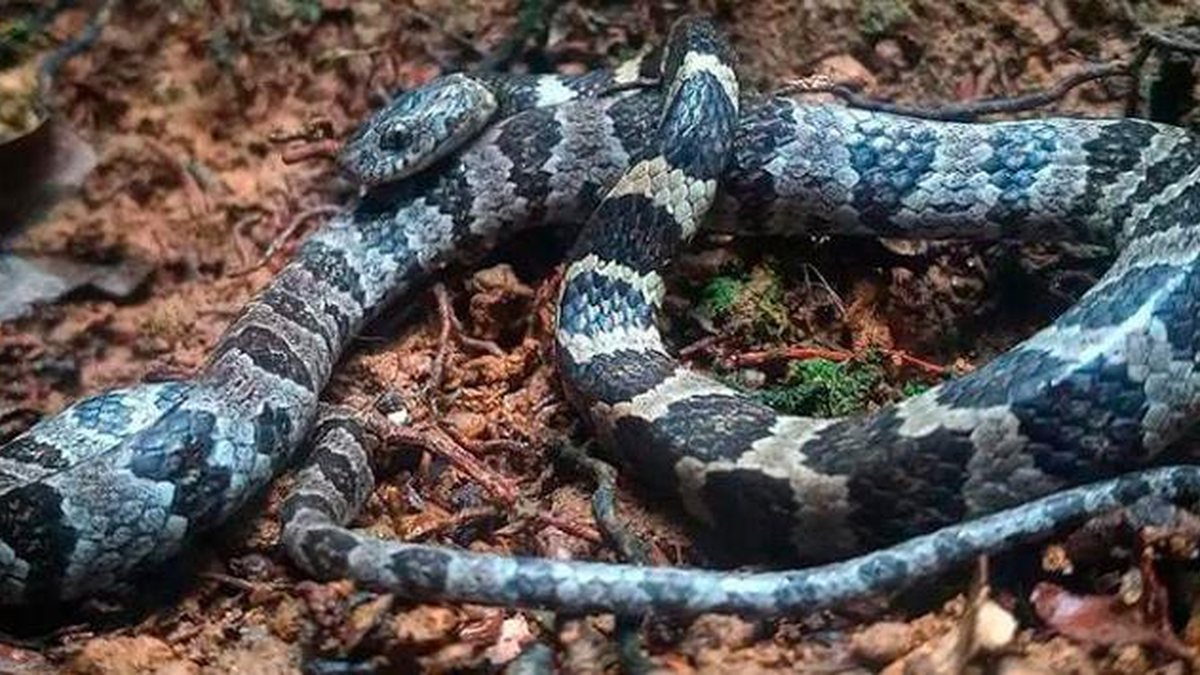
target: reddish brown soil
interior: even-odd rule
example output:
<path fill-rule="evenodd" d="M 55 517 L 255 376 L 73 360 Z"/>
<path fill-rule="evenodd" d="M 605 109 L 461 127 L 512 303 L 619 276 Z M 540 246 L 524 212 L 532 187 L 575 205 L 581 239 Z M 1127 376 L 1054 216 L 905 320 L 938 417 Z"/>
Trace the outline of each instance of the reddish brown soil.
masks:
<path fill-rule="evenodd" d="M 341 138 L 388 92 L 479 61 L 520 28 L 517 2 L 280 0 L 161 3 L 135 0 L 120 4 L 95 46 L 67 66 L 55 84 L 54 109 L 99 151 L 99 164 L 82 189 L 16 243 L 22 251 L 72 254 L 87 260 L 141 259 L 153 264 L 153 277 L 137 295 L 120 301 L 78 295 L 0 326 L 0 441 L 79 397 L 160 374 L 195 370 L 231 318 L 326 216 L 315 207 L 348 203 L 353 191 L 320 159 L 288 164 L 281 158 L 302 141 L 276 142 L 278 136 L 328 129 Z M 440 386 L 431 386 L 442 329 L 433 293 L 420 294 L 405 313 L 374 326 L 340 367 L 328 397 L 366 410 L 397 400 L 418 429 L 448 435 L 479 457 L 492 479 L 516 487 L 516 504 L 506 503 L 443 460 L 400 447 L 360 523 L 378 534 L 515 554 L 617 559 L 597 538 L 588 505 L 591 481 L 552 462 L 551 439 L 580 430 L 558 387 L 547 346 L 556 278 L 544 233 L 503 249 L 481 269 L 452 272 L 444 278 L 463 335 L 495 344 L 497 350 L 450 335 Z M 92 604 L 0 644 L 0 672 L 290 672 L 331 662 L 373 664 L 383 671 L 490 670 L 508 663 L 530 639 L 554 644 L 568 672 L 617 671 L 611 617 L 554 622 L 543 613 L 480 607 L 424 605 L 304 580 L 278 550 L 275 508 L 286 479 L 240 520 L 202 542 L 182 582 L 163 580 L 166 598 L 137 611 Z M 767 90 L 812 72 L 861 80 L 872 94 L 913 103 L 1008 95 L 1045 87 L 1088 62 L 1128 57 L 1138 24 L 1175 21 L 1189 11 L 1185 2 L 863 0 L 831 3 L 774 0 L 748 3 L 562 3 L 552 17 L 546 46 L 526 61 L 573 71 L 611 60 L 661 38 L 672 17 L 689 9 L 713 10 L 734 39 L 747 81 Z M 1060 311 L 1103 261 L 1071 248 L 882 245 L 874 242 L 740 243 L 701 241 L 694 257 L 785 262 L 788 306 L 801 337 L 853 352 L 872 345 L 960 367 L 984 361 Z M 1062 625 L 1046 627 L 1026 602 L 1032 582 L 1058 578 L 1035 569 L 997 579 L 997 601 L 1016 610 L 1017 634 L 998 654 L 945 656 L 959 625 L 995 625 L 998 620 L 965 598 L 965 580 L 883 612 L 871 604 L 770 623 L 711 616 L 690 622 L 653 621 L 644 633 L 652 662 L 670 671 L 956 672 L 967 660 L 977 672 L 1185 672 L 1187 659 L 1132 630 L 1126 637 L 1142 645 L 1094 647 Z M 677 514 L 623 485 L 618 508 L 659 564 L 705 563 Z M 1120 115 L 1123 82 L 1084 86 L 1053 107 L 1062 111 Z M 71 9 L 51 25 L 51 44 L 79 32 L 87 13 Z M 815 293 L 798 260 L 820 271 L 829 286 Z M 1170 587 L 1176 605 L 1190 607 L 1188 588 Z M 897 368 L 896 376 L 929 378 L 920 368 Z M 723 342 L 722 353 L 764 345 Z M 1182 644 L 1200 644 L 1190 623 Z"/>

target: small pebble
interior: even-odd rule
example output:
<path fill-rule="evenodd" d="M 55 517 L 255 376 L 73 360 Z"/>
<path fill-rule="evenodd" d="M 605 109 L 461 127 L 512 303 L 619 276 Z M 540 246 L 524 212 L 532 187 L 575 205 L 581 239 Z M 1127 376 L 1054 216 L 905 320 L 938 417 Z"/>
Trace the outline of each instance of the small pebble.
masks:
<path fill-rule="evenodd" d="M 885 39 L 877 43 L 874 48 L 874 52 L 881 62 L 898 71 L 908 70 L 910 66 L 899 43 L 892 39 Z"/>
<path fill-rule="evenodd" d="M 914 648 L 915 638 L 913 628 L 905 623 L 884 621 L 874 624 L 853 635 L 851 639 L 851 651 L 856 658 L 871 664 L 884 664 L 896 661 Z"/>
<path fill-rule="evenodd" d="M 446 415 L 443 420 L 444 424 L 455 431 L 460 438 L 474 440 L 483 436 L 487 429 L 487 417 L 481 414 L 467 411 L 456 411 Z"/>
<path fill-rule="evenodd" d="M 767 379 L 766 375 L 762 371 L 755 369 L 743 369 L 738 371 L 736 376 L 739 383 L 749 389 L 758 389 L 762 387 L 766 384 Z"/>
<path fill-rule="evenodd" d="M 829 56 L 817 63 L 814 69 L 815 74 L 826 76 L 837 82 L 858 82 L 868 89 L 876 85 L 876 79 L 873 73 L 866 68 L 863 64 L 853 57 L 847 54 Z"/>

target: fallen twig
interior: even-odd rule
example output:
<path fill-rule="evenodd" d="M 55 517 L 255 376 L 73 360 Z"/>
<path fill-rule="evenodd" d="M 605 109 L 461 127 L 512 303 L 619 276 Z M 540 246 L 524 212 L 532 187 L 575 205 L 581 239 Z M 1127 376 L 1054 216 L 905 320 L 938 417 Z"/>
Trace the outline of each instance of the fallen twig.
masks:
<path fill-rule="evenodd" d="M 815 347 L 781 347 L 774 349 L 742 353 L 730 356 L 726 361 L 726 365 L 731 368 L 750 366 L 755 366 L 782 360 L 796 360 L 823 359 L 840 362 L 849 360 L 853 358 L 853 352 Z"/>
<path fill-rule="evenodd" d="M 1192 55 L 1200 55 L 1200 29 L 1193 27 L 1194 34 L 1187 34 L 1187 27 L 1177 26 L 1167 29 L 1146 29 L 1142 37 L 1143 42 L 1158 48 L 1180 53 Z"/>
<path fill-rule="evenodd" d="M 902 350 L 883 350 L 884 354 L 902 363 L 920 368 L 934 375 L 942 376 L 951 372 L 951 368 L 937 364 L 931 362 L 912 355 Z"/>
<path fill-rule="evenodd" d="M 437 304 L 440 323 L 438 346 L 435 356 L 430 368 L 428 390 L 435 395 L 442 388 L 445 370 L 445 364 L 449 354 L 454 315 L 448 292 L 443 283 L 439 282 L 433 286 L 433 291 Z"/>
<path fill-rule="evenodd" d="M 801 93 L 829 93 L 835 95 L 852 107 L 873 111 L 941 121 L 972 121 L 987 115 L 1027 111 L 1048 105 L 1065 97 L 1070 91 L 1087 82 L 1117 76 L 1134 76 L 1134 71 L 1129 63 L 1119 62 L 1089 66 L 1062 79 L 1047 90 L 1019 96 L 977 100 L 948 104 L 930 108 L 912 106 L 874 99 L 863 95 L 857 91 L 855 86 L 820 78 L 808 78 L 790 83 L 775 93 L 783 96 Z"/>
<path fill-rule="evenodd" d="M 586 525 L 540 512 L 537 507 L 527 506 L 518 506 L 517 510 L 519 514 L 533 519 L 543 525 L 556 528 L 565 533 L 580 539 L 596 544 L 602 543 L 603 537 L 597 530 Z"/>
<path fill-rule="evenodd" d="M 484 441 L 473 441 L 468 444 L 473 452 L 484 454 L 489 454 L 495 452 L 508 452 L 518 454 L 526 453 L 527 449 L 526 444 L 520 441 L 512 439 L 498 438 L 500 439 L 491 439 Z"/>
<path fill-rule="evenodd" d="M 441 429 L 457 443 L 476 455 L 489 454 L 499 451 L 507 451 L 520 454 L 528 450 L 523 442 L 512 439 L 502 438 L 479 441 L 466 438 L 452 427 L 446 426 Z"/>
<path fill-rule="evenodd" d="M 326 159 L 332 159 L 336 158 L 341 148 L 341 142 L 335 139 L 321 139 L 293 146 L 280 153 L 281 161 L 285 164 L 293 164 L 315 158 Z"/>
<path fill-rule="evenodd" d="M 1187 27 L 1177 27 L 1173 29 L 1147 29 L 1142 32 L 1138 49 L 1130 60 L 1130 69 L 1134 74 L 1139 74 L 1147 61 L 1154 52 L 1173 52 L 1194 56 L 1200 53 L 1200 35 L 1186 35 Z M 1136 117 L 1141 99 L 1140 86 L 1130 87 L 1126 102 L 1125 115 Z"/>
<path fill-rule="evenodd" d="M 190 214 L 197 217 L 211 211 L 211 205 L 204 190 L 197 181 L 189 168 L 188 163 L 158 139 L 147 136 L 137 136 L 136 138 L 147 148 L 156 154 L 173 168 L 185 190 Z"/>
<path fill-rule="evenodd" d="M 517 502 L 518 493 L 512 482 L 496 474 L 458 444 L 445 431 L 435 428 L 417 431 L 412 428 L 393 425 L 388 432 L 388 441 L 401 443 L 427 451 L 431 454 L 444 458 L 455 467 L 481 486 L 495 499 L 505 506 L 512 506 Z"/>
<path fill-rule="evenodd" d="M 320 117 L 309 121 L 300 128 L 295 130 L 279 129 L 272 131 L 267 138 L 270 143 L 283 145 L 298 141 L 298 143 L 281 151 L 281 160 L 286 164 L 292 164 L 314 158 L 335 159 L 341 149 L 341 143 L 338 139 L 333 124 L 328 118 Z"/>
<path fill-rule="evenodd" d="M 502 358 L 505 354 L 503 349 L 493 341 L 474 337 L 467 335 L 461 321 L 455 313 L 448 292 L 443 283 L 435 285 L 434 291 L 438 296 L 439 308 L 446 311 L 453 330 L 453 336 L 458 342 L 464 348 Z"/>
<path fill-rule="evenodd" d="M 343 208 L 336 205 L 327 204 L 312 207 L 304 210 L 294 215 L 287 225 L 272 241 L 266 250 L 255 264 L 247 268 L 231 273 L 230 277 L 237 277 L 244 276 L 266 266 L 284 244 L 293 238 L 299 229 L 310 219 L 322 215 L 332 215 L 337 213 Z"/>
<path fill-rule="evenodd" d="M 815 347 L 805 347 L 795 346 L 737 354 L 726 359 L 726 366 L 732 368 L 761 365 L 782 360 L 796 360 L 823 359 L 839 362 L 849 361 L 859 357 L 855 352 Z M 934 375 L 941 376 L 948 374 L 951 369 L 911 355 L 902 350 L 880 349 L 880 353 L 902 363 L 920 368 Z"/>
<path fill-rule="evenodd" d="M 254 592 L 262 588 L 273 588 L 275 584 L 264 584 L 253 582 L 233 576 L 221 573 L 211 572 L 200 572 L 198 576 L 215 581 L 223 585 L 235 588 L 245 592 Z"/>
<path fill-rule="evenodd" d="M 237 252 L 240 264 L 241 270 L 247 270 L 251 268 L 251 257 L 247 249 L 246 239 L 248 230 L 255 225 L 262 221 L 264 215 L 260 212 L 254 212 L 240 218 L 233 226 L 232 229 L 234 236 L 234 245 Z"/>
<path fill-rule="evenodd" d="M 847 309 L 845 303 L 818 268 L 810 263 L 804 263 L 802 267 L 806 286 L 813 286 L 812 282 L 810 278 L 810 273 L 816 277 L 819 283 L 818 285 L 828 296 L 838 310 L 840 316 L 845 317 L 847 314 Z"/>
<path fill-rule="evenodd" d="M 582 524 L 562 519 L 544 512 L 540 508 L 523 503 L 517 490 L 511 481 L 498 475 L 481 462 L 449 431 L 434 427 L 420 432 L 408 427 L 393 425 L 387 433 L 389 439 L 428 451 L 444 458 L 478 484 L 503 507 L 515 511 L 518 515 L 558 529 L 573 536 L 595 543 L 602 542 L 601 535 L 594 529 Z"/>
<path fill-rule="evenodd" d="M 440 391 L 444 379 L 446 364 L 450 351 L 450 344 L 453 339 L 465 348 L 499 357 L 504 357 L 504 352 L 495 342 L 475 338 L 465 335 L 462 324 L 454 312 L 453 305 L 447 289 L 444 284 L 439 282 L 432 288 L 437 303 L 440 323 L 438 348 L 430 370 L 430 380 L 428 386 L 430 392 Z"/>
<path fill-rule="evenodd" d="M 481 506 L 463 509 L 454 513 L 448 518 L 444 518 L 425 528 L 415 528 L 407 533 L 406 539 L 410 541 L 419 541 L 428 538 L 437 533 L 453 529 L 474 521 L 497 517 L 500 513 L 495 506 Z"/>
<path fill-rule="evenodd" d="M 715 335 L 710 335 L 699 339 L 692 343 L 680 349 L 677 356 L 681 359 L 689 359 L 694 355 L 708 350 L 719 342 L 719 337 Z"/>

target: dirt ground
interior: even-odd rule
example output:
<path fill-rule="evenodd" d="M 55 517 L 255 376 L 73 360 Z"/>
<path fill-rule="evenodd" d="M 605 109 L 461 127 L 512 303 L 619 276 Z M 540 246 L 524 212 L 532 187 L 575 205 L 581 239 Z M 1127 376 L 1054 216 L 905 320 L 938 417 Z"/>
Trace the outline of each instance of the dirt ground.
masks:
<path fill-rule="evenodd" d="M 1041 90 L 1087 64 L 1129 58 L 1142 27 L 1200 17 L 1196 1 L 1002 0 L 875 0 L 631 3 L 573 1 L 130 0 L 116 3 L 95 44 L 65 66 L 53 82 L 52 109 L 97 155 L 79 191 L 10 243 L 18 252 L 149 270 L 136 290 L 116 298 L 85 290 L 0 324 L 0 443 L 80 397 L 111 387 L 195 371 L 235 313 L 353 190 L 323 157 L 300 158 L 314 143 L 343 137 L 391 92 L 482 61 L 517 69 L 576 71 L 609 63 L 662 38 L 672 18 L 691 10 L 711 11 L 733 38 L 746 84 L 767 92 L 813 72 L 859 82 L 875 97 L 926 105 Z M 1104 267 L 1107 253 L 1078 246 L 963 245 L 864 241 L 733 241 L 709 236 L 683 260 L 670 297 L 671 333 L 690 361 L 802 409 L 837 414 L 879 405 L 985 361 L 1061 312 Z M 444 275 L 444 304 L 432 289 L 370 328 L 335 375 L 328 399 L 381 413 L 474 454 L 484 472 L 471 477 L 410 443 L 389 448 L 380 485 L 358 524 L 380 535 L 516 554 L 617 560 L 599 537 L 589 508 L 592 480 L 554 458 L 555 439 L 587 437 L 561 395 L 548 349 L 561 238 L 542 231 L 500 248 L 480 266 Z M 1061 542 L 990 561 L 991 590 L 972 587 L 970 573 L 900 597 L 890 608 L 877 601 L 773 622 L 707 615 L 691 621 L 651 618 L 640 633 L 649 666 L 673 672 L 832 672 L 1185 673 L 1199 664 L 1200 622 L 1193 620 L 1195 519 L 1180 511 L 1172 526 L 1148 534 L 1116 516 Z M 48 617 L 0 616 L 0 672 L 329 672 L 500 671 L 533 641 L 552 645 L 565 672 L 616 672 L 639 664 L 620 655 L 612 617 L 573 618 L 478 606 L 424 605 L 302 578 L 277 547 L 276 509 L 286 478 L 236 523 L 209 536 L 171 573 L 139 583 L 143 600 L 97 600 Z M 657 564 L 711 565 L 721 561 L 671 508 L 644 498 L 632 482 L 621 481 L 617 510 Z M 59 13 L 42 31 L 24 25 L 40 2 L 1 7 L 0 86 L 28 81 L 36 60 L 82 30 L 95 1 Z M 1129 81 L 1114 78 L 1077 88 L 1049 110 L 1094 115 L 1123 115 Z M 846 356 L 854 366 L 791 366 L 786 359 L 746 356 L 798 345 Z M 502 502 L 488 481 L 516 486 L 516 500 Z"/>

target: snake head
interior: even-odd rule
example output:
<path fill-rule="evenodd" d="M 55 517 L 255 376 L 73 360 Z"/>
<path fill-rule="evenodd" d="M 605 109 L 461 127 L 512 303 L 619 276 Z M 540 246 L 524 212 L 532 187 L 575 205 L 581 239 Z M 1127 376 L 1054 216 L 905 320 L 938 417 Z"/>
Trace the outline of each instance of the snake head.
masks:
<path fill-rule="evenodd" d="M 427 84 L 399 95 L 365 122 L 348 140 L 339 159 L 342 170 L 362 185 L 371 186 L 408 177 L 424 169 L 462 147 L 484 129 L 499 107 L 496 97 L 487 85 L 470 75 L 459 73 L 439 78 Z"/>

